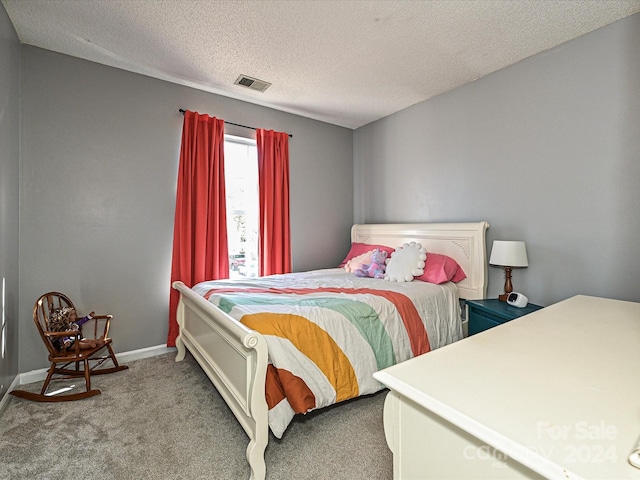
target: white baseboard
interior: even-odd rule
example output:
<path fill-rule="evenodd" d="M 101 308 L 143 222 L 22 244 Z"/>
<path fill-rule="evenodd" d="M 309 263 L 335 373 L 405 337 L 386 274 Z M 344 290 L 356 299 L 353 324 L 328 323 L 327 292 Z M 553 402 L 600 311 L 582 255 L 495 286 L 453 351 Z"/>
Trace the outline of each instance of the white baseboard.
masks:
<path fill-rule="evenodd" d="M 11 397 L 7 394 L 18 386 L 44 380 L 47 374 L 48 368 L 44 368 L 19 374 L 15 377 L 8 389 L 0 400 L 0 417 Z M 148 347 L 136 350 L 116 354 L 119 363 L 125 364 L 132 361 L 177 351 L 176 347 L 168 347 L 165 345 L 157 345 L 159 346 Z"/>
<path fill-rule="evenodd" d="M 125 363 L 145 358 L 161 355 L 167 353 L 173 352 L 177 352 L 176 347 L 168 347 L 165 345 L 156 345 L 158 346 L 149 347 L 132 351 L 120 353 L 116 355 L 119 363 Z"/>

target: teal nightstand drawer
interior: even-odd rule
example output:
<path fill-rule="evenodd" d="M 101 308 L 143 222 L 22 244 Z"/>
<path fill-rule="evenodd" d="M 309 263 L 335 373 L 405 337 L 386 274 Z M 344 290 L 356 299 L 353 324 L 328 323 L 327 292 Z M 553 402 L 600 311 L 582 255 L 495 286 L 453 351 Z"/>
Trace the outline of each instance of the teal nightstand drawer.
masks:
<path fill-rule="evenodd" d="M 473 335 L 515 319 L 526 315 L 542 308 L 541 306 L 529 303 L 526 307 L 522 308 L 511 306 L 497 299 L 487 299 L 483 300 L 468 300 L 466 303 L 468 315 L 468 332 L 469 336 Z"/>
<path fill-rule="evenodd" d="M 471 314 L 468 329 L 469 327 L 468 334 L 472 335 L 494 327 L 499 325 L 502 323 L 493 318 L 483 315 L 477 312 Z"/>

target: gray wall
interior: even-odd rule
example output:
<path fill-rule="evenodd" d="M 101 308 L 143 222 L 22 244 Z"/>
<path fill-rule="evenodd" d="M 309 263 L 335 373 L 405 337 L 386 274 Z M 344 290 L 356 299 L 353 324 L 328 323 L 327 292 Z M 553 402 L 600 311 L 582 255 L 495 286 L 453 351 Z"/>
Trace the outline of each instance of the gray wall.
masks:
<path fill-rule="evenodd" d="M 3 6 L 0 3 L 0 398 L 3 396 L 18 372 L 18 302 L 19 280 L 19 126 L 20 45 L 16 34 Z"/>
<path fill-rule="evenodd" d="M 19 296 L 20 346 L 18 372 L 47 366 L 30 318 L 34 299 L 47 290 L 61 290 L 71 295 L 79 307 L 113 313 L 117 352 L 165 343 L 175 187 L 182 118 L 177 108 L 189 108 L 234 122 L 290 132 L 293 257 L 295 271 L 323 267 L 339 262 L 347 247 L 349 226 L 355 222 L 490 221 L 489 246 L 492 239 L 522 239 L 527 242 L 531 267 L 514 272 L 514 285 L 534 302 L 546 305 L 578 293 L 640 301 L 640 262 L 634 242 L 640 233 L 638 180 L 640 161 L 640 15 L 636 15 L 438 97 L 351 132 L 346 129 L 26 46 L 21 49 L 4 11 L 0 7 L 0 183 L 2 202 L 0 221 L 0 273 L 6 280 L 5 306 L 7 353 L 0 361 L 2 383 L 15 375 L 17 358 L 16 303 Z M 494 297 L 503 286 L 501 270 L 490 268 L 489 294 Z M 229 129 L 229 133 L 250 135 L 251 131 Z M 18 175 L 18 119 L 21 125 Z M 20 262 L 18 270 L 18 224 L 20 231 Z"/>
<path fill-rule="evenodd" d="M 45 291 L 56 290 L 69 294 L 78 308 L 115 314 L 112 334 L 117 351 L 127 351 L 166 343 L 171 253 L 176 182 L 182 123 L 179 107 L 194 110 L 237 123 L 292 133 L 290 144 L 291 220 L 294 269 L 298 271 L 337 263 L 346 250 L 353 213 L 352 131 L 350 130 L 28 46 L 22 46 L 22 106 L 20 250 L 20 372 L 45 366 L 46 360 L 33 327 L 30 313 L 35 299 Z M 256 135 L 251 129 L 226 130 L 230 133 L 248 136 Z"/>
<path fill-rule="evenodd" d="M 462 87 L 358 129 L 354 135 L 354 206 L 356 222 L 489 221 L 488 250 L 493 239 L 526 240 L 530 268 L 514 271 L 514 289 L 528 295 L 531 302 L 546 305 L 580 293 L 640 302 L 640 214 L 640 17 L 639 13 Z M 489 296 L 494 297 L 501 292 L 504 283 L 502 270 L 490 267 Z"/>

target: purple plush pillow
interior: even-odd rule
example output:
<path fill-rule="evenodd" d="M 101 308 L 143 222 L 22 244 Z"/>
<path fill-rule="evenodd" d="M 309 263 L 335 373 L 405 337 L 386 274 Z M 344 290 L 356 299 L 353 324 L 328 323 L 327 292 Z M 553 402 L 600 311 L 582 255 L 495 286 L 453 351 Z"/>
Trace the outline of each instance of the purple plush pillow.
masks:
<path fill-rule="evenodd" d="M 440 284 L 449 281 L 456 283 L 466 278 L 466 274 L 457 262 L 452 258 L 446 255 L 428 252 L 425 264 L 423 275 L 414 277 L 414 279 L 436 284 Z"/>

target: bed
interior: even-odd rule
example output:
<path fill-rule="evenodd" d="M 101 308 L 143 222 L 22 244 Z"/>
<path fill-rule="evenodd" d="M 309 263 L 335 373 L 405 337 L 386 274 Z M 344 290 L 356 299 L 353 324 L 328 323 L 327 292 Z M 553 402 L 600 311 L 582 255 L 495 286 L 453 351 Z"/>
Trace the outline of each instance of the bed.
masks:
<path fill-rule="evenodd" d="M 398 247 L 411 242 L 418 242 L 429 252 L 445 255 L 455 260 L 467 276 L 457 283 L 447 282 L 438 285 L 418 281 L 402 283 L 370 278 L 360 278 L 339 268 L 272 276 L 246 281 L 222 281 L 206 282 L 189 288 L 179 281 L 172 284 L 180 293 L 177 316 L 180 333 L 176 341 L 177 352 L 176 361 L 183 361 L 188 350 L 208 376 L 246 432 L 250 440 L 246 452 L 253 479 L 263 479 L 266 474 L 264 455 L 270 427 L 275 436 L 281 436 L 294 415 L 383 389 L 383 385 L 372 377 L 374 372 L 456 341 L 462 337 L 459 299 L 485 299 L 487 279 L 486 240 L 487 222 L 469 223 L 405 224 L 361 224 L 352 226 L 351 243 Z M 284 340 L 280 329 L 292 324 L 292 315 L 308 325 L 309 330 L 295 332 Z M 383 327 L 370 329 L 357 319 L 354 310 L 376 318 Z M 268 327 L 259 322 L 266 316 L 287 320 Z M 328 359 L 327 350 L 337 352 L 337 359 Z M 313 344 L 305 351 L 301 345 L 305 342 Z M 338 319 L 354 317 L 344 323 Z"/>

